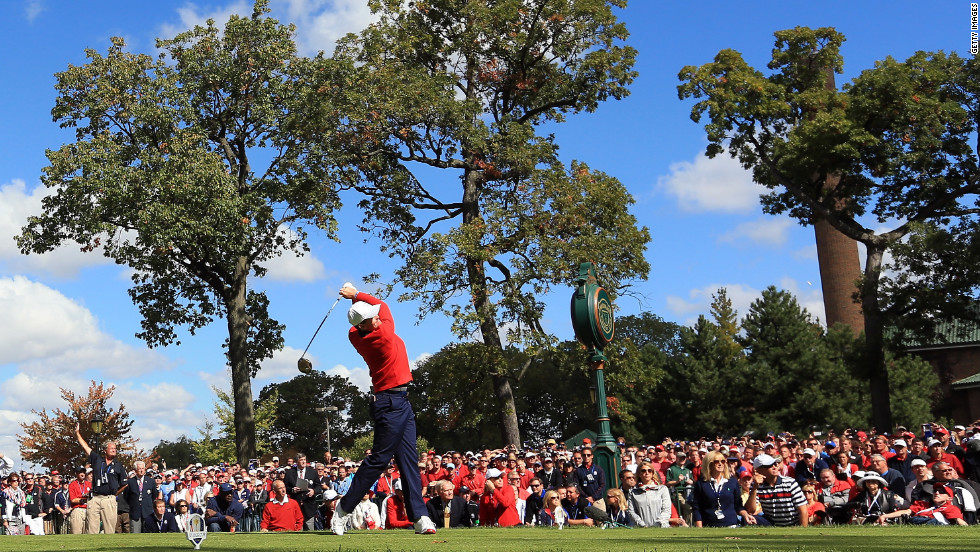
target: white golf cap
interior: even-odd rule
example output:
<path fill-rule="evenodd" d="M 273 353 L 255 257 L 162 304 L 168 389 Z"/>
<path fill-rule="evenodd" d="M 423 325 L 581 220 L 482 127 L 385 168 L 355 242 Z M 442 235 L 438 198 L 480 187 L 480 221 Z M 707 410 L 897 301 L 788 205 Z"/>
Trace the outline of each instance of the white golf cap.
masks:
<path fill-rule="evenodd" d="M 486 479 L 495 479 L 500 477 L 504 475 L 504 472 L 496 468 L 492 468 L 487 471 Z"/>
<path fill-rule="evenodd" d="M 810 456 L 815 456 L 816 454 L 813 448 L 805 448 L 803 452 L 804 457 L 805 456 L 809 455 Z"/>
<path fill-rule="evenodd" d="M 777 459 L 769 455 L 765 454 L 761 454 L 756 456 L 753 460 L 753 468 L 758 469 L 762 467 L 766 467 L 774 465 L 777 461 Z"/>
<path fill-rule="evenodd" d="M 922 466 L 927 466 L 927 464 L 923 459 L 919 458 L 914 458 L 911 463 L 911 467 Z"/>
<path fill-rule="evenodd" d="M 896 439 L 893 444 L 894 447 L 899 447 L 899 446 L 907 448 L 907 443 L 902 439 Z"/>
<path fill-rule="evenodd" d="M 380 304 L 376 305 L 370 305 L 369 303 L 362 301 L 358 301 L 352 305 L 348 312 L 348 319 L 351 325 L 356 326 L 365 320 L 371 319 L 378 315 L 380 308 Z"/>

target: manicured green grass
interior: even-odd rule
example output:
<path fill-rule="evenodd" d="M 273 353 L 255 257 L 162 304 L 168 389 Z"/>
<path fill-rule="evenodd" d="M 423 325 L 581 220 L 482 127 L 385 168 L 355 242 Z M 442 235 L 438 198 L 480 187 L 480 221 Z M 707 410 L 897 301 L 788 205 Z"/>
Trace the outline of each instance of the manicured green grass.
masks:
<path fill-rule="evenodd" d="M 332 552 L 378 551 L 384 552 L 434 551 L 439 552 L 478 551 L 507 552 L 511 551 L 588 552 L 645 551 L 649 552 L 780 551 L 890 552 L 926 550 L 976 552 L 980 547 L 980 527 L 823 527 L 803 529 L 627 529 L 567 528 L 561 531 L 546 528 L 478 529 L 443 530 L 432 536 L 417 535 L 407 530 L 381 531 L 354 531 L 339 537 L 328 533 L 232 534 L 210 534 L 201 546 L 201 550 L 219 552 L 275 551 Z M 21 537 L 0 537 L 0 551 L 152 551 L 188 550 L 194 548 L 181 533 L 164 535 L 100 535 Z"/>

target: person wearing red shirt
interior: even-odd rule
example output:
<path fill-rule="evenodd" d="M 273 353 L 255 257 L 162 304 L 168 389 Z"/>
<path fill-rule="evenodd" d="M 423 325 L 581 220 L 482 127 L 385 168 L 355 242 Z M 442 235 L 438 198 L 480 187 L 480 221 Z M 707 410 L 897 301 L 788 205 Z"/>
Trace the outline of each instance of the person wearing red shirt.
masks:
<path fill-rule="evenodd" d="M 879 454 L 883 456 L 886 461 L 895 455 L 890 449 L 888 438 L 883 435 L 877 435 L 872 442 L 873 454 Z"/>
<path fill-rule="evenodd" d="M 405 505 L 404 495 L 402 490 L 401 479 L 397 479 L 394 484 L 394 494 L 385 501 L 386 512 L 385 527 L 387 529 L 409 528 L 413 526 L 413 522 L 408 518 Z"/>
<path fill-rule="evenodd" d="M 482 455 L 478 459 L 476 467 L 471 470 L 463 479 L 463 485 L 472 491 L 477 499 L 481 496 L 485 487 L 487 473 L 488 459 Z"/>
<path fill-rule="evenodd" d="M 426 467 L 425 471 L 421 476 L 421 484 L 422 488 L 426 488 L 433 482 L 449 478 L 448 477 L 448 472 L 438 463 L 433 459 L 429 458 L 426 462 Z"/>
<path fill-rule="evenodd" d="M 962 512 L 953 502 L 953 490 L 946 484 L 936 484 L 933 488 L 932 505 L 924 501 L 916 501 L 908 509 L 900 510 L 881 516 L 885 518 L 898 517 L 902 515 L 911 515 L 909 522 L 914 525 L 924 524 L 935 525 L 948 525 L 952 524 L 963 525 L 969 525 L 964 519 Z"/>
<path fill-rule="evenodd" d="M 69 521 L 70 529 L 72 534 L 81 534 L 85 532 L 87 500 L 91 493 L 91 482 L 86 479 L 86 468 L 80 466 L 77 470 L 77 479 L 69 484 L 69 501 L 72 509 L 69 515 Z"/>
<path fill-rule="evenodd" d="M 936 439 L 929 440 L 928 448 L 929 458 L 926 463 L 930 469 L 938 462 L 944 462 L 950 465 L 956 472 L 960 478 L 964 477 L 965 472 L 962 464 L 956 456 L 945 451 L 942 442 Z"/>
<path fill-rule="evenodd" d="M 505 483 L 505 473 L 495 468 L 491 468 L 488 472 L 483 495 L 480 500 L 480 526 L 491 526 L 508 527 L 522 524 L 521 523 L 516 506 L 517 489 Z"/>
<path fill-rule="evenodd" d="M 406 496 L 405 507 L 408 518 L 414 522 L 416 533 L 429 535 L 437 532 L 434 523 L 429 519 L 422 495 L 422 486 L 418 468 L 416 418 L 408 396 L 408 384 L 413 380 L 404 341 L 395 333 L 395 323 L 390 309 L 385 302 L 368 294 L 359 292 L 348 282 L 340 291 L 341 296 L 354 302 L 348 312 L 348 319 L 352 327 L 348 332 L 348 339 L 367 364 L 372 380 L 372 401 L 370 407 L 370 415 L 374 422 L 374 438 L 370 453 L 364 460 L 355 474 L 347 493 L 337 504 L 331 524 L 332 532 L 342 536 L 347 525 L 347 517 L 389 464 L 393 457 L 398 466 Z"/>
<path fill-rule="evenodd" d="M 276 481 L 273 485 L 269 500 L 264 508 L 260 525 L 262 532 L 275 531 L 302 531 L 304 522 L 304 517 L 298 502 L 294 500 L 290 500 L 283 481 Z"/>

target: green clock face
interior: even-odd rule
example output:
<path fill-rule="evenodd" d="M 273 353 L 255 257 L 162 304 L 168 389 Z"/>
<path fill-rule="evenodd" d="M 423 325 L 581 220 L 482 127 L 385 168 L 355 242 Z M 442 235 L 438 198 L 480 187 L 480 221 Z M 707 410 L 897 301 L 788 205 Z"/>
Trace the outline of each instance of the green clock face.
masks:
<path fill-rule="evenodd" d="M 608 343 L 613 339 L 614 333 L 614 318 L 612 305 L 609 296 L 603 288 L 600 287 L 595 290 L 593 305 L 594 318 L 593 325 L 595 335 L 603 346 Z"/>
<path fill-rule="evenodd" d="M 571 307 L 573 327 L 578 340 L 586 346 L 602 350 L 614 337 L 614 313 L 609 294 L 602 288 L 595 283 L 585 285 L 573 294 Z"/>

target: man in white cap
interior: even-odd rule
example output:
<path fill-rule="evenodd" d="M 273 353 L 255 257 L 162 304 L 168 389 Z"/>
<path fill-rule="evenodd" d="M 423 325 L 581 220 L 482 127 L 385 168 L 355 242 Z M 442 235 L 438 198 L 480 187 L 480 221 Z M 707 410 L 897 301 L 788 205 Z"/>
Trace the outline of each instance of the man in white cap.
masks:
<path fill-rule="evenodd" d="M 348 282 L 340 291 L 341 296 L 354 302 L 348 312 L 348 319 L 352 327 L 348 333 L 349 340 L 368 366 L 372 380 L 372 399 L 370 414 L 375 423 L 374 441 L 369 454 L 355 473 L 348 492 L 337 504 L 330 528 L 335 534 L 342 535 L 347 525 L 347 514 L 352 512 L 394 457 L 400 473 L 405 496 L 405 508 L 408 519 L 413 522 L 417 534 L 434 534 L 437 528 L 428 516 L 421 489 L 421 478 L 417 467 L 418 459 L 415 415 L 407 395 L 408 385 L 412 380 L 405 343 L 395 332 L 395 325 L 390 309 L 386 303 L 366 293 L 360 293 Z"/>
<path fill-rule="evenodd" d="M 933 475 L 926 462 L 920 458 L 914 458 L 910 463 L 915 477 L 907 484 L 904 496 L 909 504 L 919 501 L 928 501 L 932 493 L 932 483 Z"/>
<path fill-rule="evenodd" d="M 799 485 L 795 479 L 779 475 L 778 459 L 766 454 L 760 454 L 753 459 L 753 467 L 755 474 L 750 493 L 745 505 L 745 509 L 750 512 L 758 510 L 757 501 L 761 505 L 766 517 L 774 526 L 791 526 L 795 525 L 808 526 L 808 520 L 807 501 Z"/>
<path fill-rule="evenodd" d="M 889 469 L 901 473 L 906 482 L 911 481 L 915 479 L 915 474 L 912 468 L 912 462 L 914 458 L 908 451 L 908 443 L 903 439 L 896 439 L 892 445 L 895 451 L 894 457 L 888 458 L 886 462 Z"/>

